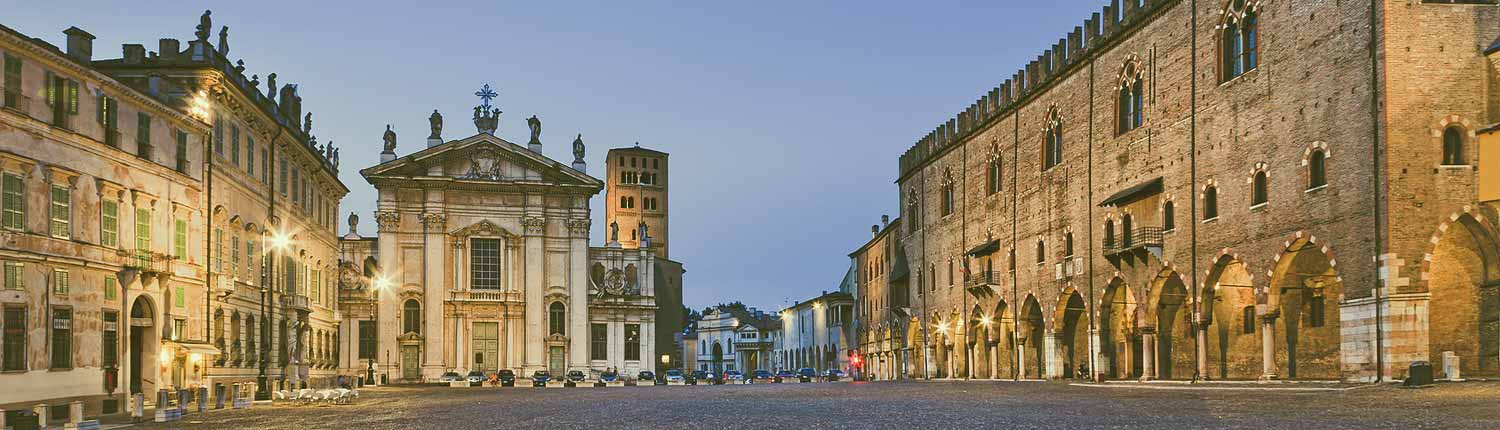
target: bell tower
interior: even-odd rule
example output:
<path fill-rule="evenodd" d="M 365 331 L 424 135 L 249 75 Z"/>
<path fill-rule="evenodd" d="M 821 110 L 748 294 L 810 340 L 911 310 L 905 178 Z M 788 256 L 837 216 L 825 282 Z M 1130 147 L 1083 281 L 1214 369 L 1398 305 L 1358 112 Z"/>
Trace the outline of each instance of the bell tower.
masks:
<path fill-rule="evenodd" d="M 668 225 L 669 153 L 643 148 L 638 143 L 632 147 L 610 149 L 606 158 L 606 232 L 614 231 L 617 225 L 617 237 L 606 238 L 608 243 L 618 243 L 622 248 L 633 249 L 644 247 L 655 250 L 659 258 L 668 258 L 669 240 Z"/>

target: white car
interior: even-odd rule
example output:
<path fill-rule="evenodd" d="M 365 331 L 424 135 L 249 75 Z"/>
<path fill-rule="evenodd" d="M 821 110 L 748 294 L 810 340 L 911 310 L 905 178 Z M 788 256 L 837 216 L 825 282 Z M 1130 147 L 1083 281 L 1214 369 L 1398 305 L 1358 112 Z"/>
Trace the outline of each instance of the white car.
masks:
<path fill-rule="evenodd" d="M 665 377 L 665 381 L 669 383 L 674 383 L 672 382 L 680 383 L 684 382 L 684 378 L 683 373 L 680 369 L 671 369 L 666 372 Z"/>
<path fill-rule="evenodd" d="M 442 383 L 449 383 L 458 381 L 463 380 L 463 377 L 456 372 L 450 371 L 442 374 L 438 380 Z"/>
<path fill-rule="evenodd" d="M 487 376 L 483 371 L 475 370 L 470 372 L 469 372 L 466 378 L 467 382 L 472 386 L 480 386 L 487 380 Z"/>

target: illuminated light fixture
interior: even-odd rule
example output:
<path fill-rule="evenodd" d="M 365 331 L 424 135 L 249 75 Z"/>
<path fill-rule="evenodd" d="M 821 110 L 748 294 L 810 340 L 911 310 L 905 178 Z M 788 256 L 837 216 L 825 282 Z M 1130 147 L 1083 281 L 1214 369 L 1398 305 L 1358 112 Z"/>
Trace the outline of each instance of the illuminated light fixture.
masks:
<path fill-rule="evenodd" d="M 162 349 L 159 353 L 159 359 L 162 365 L 166 365 L 170 363 L 173 356 L 171 352 L 166 349 Z"/>

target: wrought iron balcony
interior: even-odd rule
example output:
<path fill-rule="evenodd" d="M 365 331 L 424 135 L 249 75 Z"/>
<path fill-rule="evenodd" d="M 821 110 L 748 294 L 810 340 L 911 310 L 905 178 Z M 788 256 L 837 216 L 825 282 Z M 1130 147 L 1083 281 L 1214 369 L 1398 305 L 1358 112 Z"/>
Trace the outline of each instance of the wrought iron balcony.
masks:
<path fill-rule="evenodd" d="M 966 286 L 970 288 L 992 285 L 1000 285 L 1006 276 L 1006 272 L 994 271 L 981 271 L 968 274 L 966 278 Z"/>
<path fill-rule="evenodd" d="M 1163 229 L 1159 227 L 1146 227 L 1142 226 L 1122 233 L 1120 237 L 1110 237 L 1105 239 L 1103 246 L 1105 256 L 1113 256 L 1137 250 L 1152 248 L 1160 249 L 1163 244 Z"/>
<path fill-rule="evenodd" d="M 287 295 L 282 297 L 283 306 L 290 310 L 305 312 L 311 311 L 310 304 L 308 297 L 299 295 Z"/>
<path fill-rule="evenodd" d="M 137 270 L 146 274 L 153 274 L 164 273 L 168 271 L 167 263 L 173 258 L 164 254 L 138 249 L 127 254 L 126 268 Z"/>

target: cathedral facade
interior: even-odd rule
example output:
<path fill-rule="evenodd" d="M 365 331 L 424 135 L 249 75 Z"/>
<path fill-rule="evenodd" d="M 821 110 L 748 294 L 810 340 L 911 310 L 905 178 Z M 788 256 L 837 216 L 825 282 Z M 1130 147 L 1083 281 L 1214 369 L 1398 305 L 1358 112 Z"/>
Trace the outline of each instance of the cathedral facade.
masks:
<path fill-rule="evenodd" d="M 574 141 L 574 162 L 566 165 L 541 154 L 540 120 L 530 118 L 531 140 L 525 145 L 514 144 L 495 135 L 500 113 L 486 103 L 475 110 L 476 135 L 444 142 L 441 116 L 435 111 L 425 149 L 396 158 L 396 134 L 388 129 L 381 163 L 360 172 L 379 191 L 375 216 L 379 235 L 372 240 L 352 233 L 344 238 L 341 300 L 349 344 L 341 365 L 355 373 L 384 376 L 389 382 L 433 381 L 445 372 L 515 370 L 522 376 L 543 369 L 558 375 L 573 369 L 595 373 L 613 369 L 627 375 L 652 365 L 656 303 L 652 286 L 654 257 L 650 250 L 622 249 L 617 242 L 598 248 L 589 247 L 590 217 L 589 199 L 604 189 L 603 182 L 585 173 L 582 138 Z"/>

